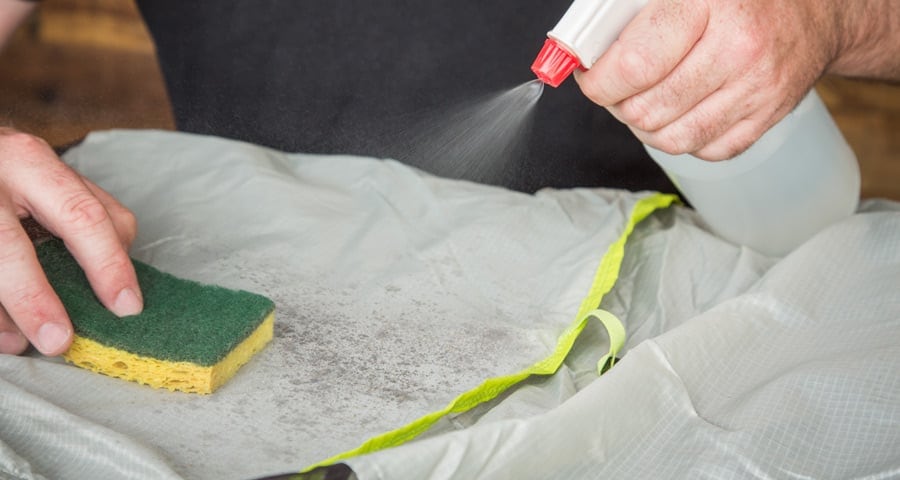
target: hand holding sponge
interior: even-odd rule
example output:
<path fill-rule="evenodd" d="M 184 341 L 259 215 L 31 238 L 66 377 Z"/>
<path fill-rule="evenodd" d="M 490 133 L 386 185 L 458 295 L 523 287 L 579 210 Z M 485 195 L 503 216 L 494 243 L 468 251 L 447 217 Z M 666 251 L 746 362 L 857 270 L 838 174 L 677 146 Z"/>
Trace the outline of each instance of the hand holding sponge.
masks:
<path fill-rule="evenodd" d="M 38 257 L 50 282 L 65 306 L 75 329 L 75 338 L 69 350 L 63 355 L 66 360 L 82 368 L 155 387 L 192 393 L 211 393 L 230 379 L 240 367 L 272 339 L 274 322 L 274 303 L 266 297 L 244 291 L 232 290 L 177 278 L 138 261 L 133 261 L 144 298 L 144 309 L 142 314 L 120 318 L 111 313 L 96 299 L 82 270 L 59 239 L 51 239 L 36 246 Z"/>

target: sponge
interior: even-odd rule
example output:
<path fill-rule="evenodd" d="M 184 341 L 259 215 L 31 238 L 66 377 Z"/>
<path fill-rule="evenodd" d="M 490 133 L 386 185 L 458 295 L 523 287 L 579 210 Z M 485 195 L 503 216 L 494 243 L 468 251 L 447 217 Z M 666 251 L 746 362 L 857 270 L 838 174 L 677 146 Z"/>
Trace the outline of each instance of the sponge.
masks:
<path fill-rule="evenodd" d="M 58 238 L 39 243 L 36 248 L 39 259 L 50 282 L 62 301 L 74 326 L 75 337 L 70 349 L 62 356 L 69 362 L 96 372 L 148 385 L 152 387 L 194 393 L 211 393 L 231 378 L 239 368 L 272 339 L 274 320 L 274 303 L 266 297 L 244 291 L 232 290 L 177 278 L 138 261 L 133 261 L 144 298 L 144 308 L 141 314 L 119 318 L 107 310 L 94 295 L 83 271 Z"/>

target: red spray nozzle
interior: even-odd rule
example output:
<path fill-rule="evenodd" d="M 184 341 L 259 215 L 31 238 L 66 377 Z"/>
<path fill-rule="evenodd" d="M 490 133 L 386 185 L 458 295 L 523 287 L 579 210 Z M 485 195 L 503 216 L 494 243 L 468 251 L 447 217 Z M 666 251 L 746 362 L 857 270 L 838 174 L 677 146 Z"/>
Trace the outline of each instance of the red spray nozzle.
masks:
<path fill-rule="evenodd" d="M 532 65 L 531 69 L 541 81 L 553 87 L 557 87 L 577 68 L 581 67 L 579 60 L 572 54 L 562 48 L 554 39 L 547 39 L 543 47 L 537 56 Z"/>

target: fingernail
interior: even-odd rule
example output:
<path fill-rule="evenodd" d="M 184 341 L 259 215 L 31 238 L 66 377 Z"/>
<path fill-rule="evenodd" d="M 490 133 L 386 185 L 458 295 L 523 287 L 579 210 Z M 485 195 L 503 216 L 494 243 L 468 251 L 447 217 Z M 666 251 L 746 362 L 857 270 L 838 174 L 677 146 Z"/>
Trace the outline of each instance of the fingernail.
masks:
<path fill-rule="evenodd" d="M 143 308 L 143 303 L 139 296 L 130 288 L 125 288 L 120 292 L 115 301 L 112 310 L 117 316 L 121 317 L 139 314 Z"/>
<path fill-rule="evenodd" d="M 11 354 L 18 354 L 22 352 L 27 348 L 28 342 L 26 338 L 21 333 L 15 332 L 0 332 L 0 353 Z"/>
<path fill-rule="evenodd" d="M 38 331 L 38 346 L 40 351 L 46 354 L 58 352 L 69 340 L 71 333 L 69 329 L 57 323 L 50 322 L 42 325 Z"/>

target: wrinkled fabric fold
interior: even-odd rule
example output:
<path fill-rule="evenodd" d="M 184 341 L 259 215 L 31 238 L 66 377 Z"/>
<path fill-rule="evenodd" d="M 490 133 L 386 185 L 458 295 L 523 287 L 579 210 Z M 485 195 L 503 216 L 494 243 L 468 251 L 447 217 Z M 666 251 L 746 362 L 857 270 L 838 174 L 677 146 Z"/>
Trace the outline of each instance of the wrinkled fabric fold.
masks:
<path fill-rule="evenodd" d="M 118 131 L 94 133 L 64 159 L 137 213 L 140 230 L 131 255 L 178 276 L 264 294 L 276 301 L 275 340 L 216 394 L 204 397 L 160 391 L 87 372 L 38 355 L 0 358 L 0 473 L 13 478 L 134 478 L 245 479 L 296 471 L 437 410 L 484 380 L 519 371 L 548 356 L 581 307 L 605 252 L 622 234 L 635 205 L 650 194 L 603 189 L 543 190 L 534 195 L 434 177 L 393 161 L 357 157 L 287 154 L 235 141 L 169 132 Z M 692 211 L 678 206 L 653 214 L 636 226 L 624 249 L 618 280 L 598 306 L 621 320 L 628 338 L 619 363 L 598 378 L 597 362 L 610 348 L 600 322 L 589 322 L 555 375 L 530 378 L 494 400 L 439 420 L 422 437 L 405 445 L 346 460 L 360 479 L 427 478 L 832 478 L 897 476 L 900 463 L 900 281 L 900 204 L 875 200 L 864 204 L 860 213 L 825 230 L 784 258 L 767 257 L 712 236 Z"/>

